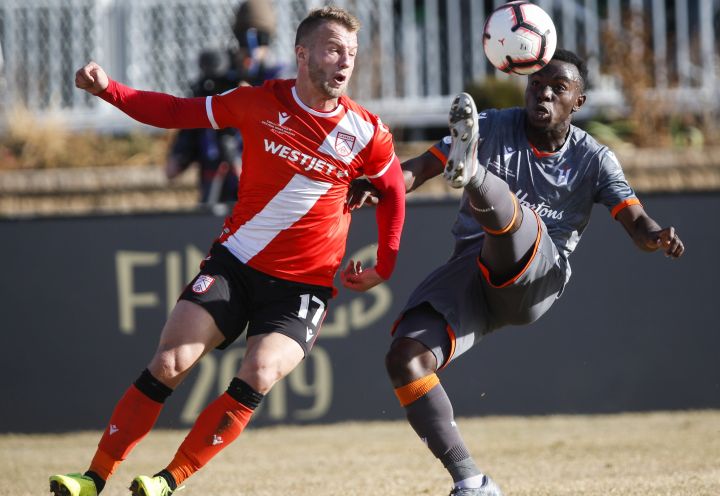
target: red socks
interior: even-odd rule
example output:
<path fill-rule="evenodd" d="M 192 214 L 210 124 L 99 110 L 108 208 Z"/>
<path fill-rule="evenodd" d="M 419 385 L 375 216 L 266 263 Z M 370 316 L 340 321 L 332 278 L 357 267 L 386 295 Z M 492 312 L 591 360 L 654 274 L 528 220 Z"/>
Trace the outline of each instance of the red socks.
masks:
<path fill-rule="evenodd" d="M 264 395 L 258 393 L 240 379 L 234 378 L 226 392 L 211 403 L 201 413 L 170 464 L 163 472 L 171 475 L 176 484 L 180 484 L 203 466 L 241 434 Z M 166 399 L 173 391 L 157 380 L 146 369 L 140 377 L 126 392 L 117 404 L 101 440 L 88 472 L 100 479 L 96 483 L 107 480 L 132 450 L 149 432 L 157 420 Z"/>
<path fill-rule="evenodd" d="M 89 470 L 106 480 L 110 477 L 117 467 L 128 455 L 131 451 L 149 432 L 155 423 L 164 404 L 153 400 L 132 385 L 116 405 L 108 425 L 98 445 L 98 449 L 91 463 Z"/>
<path fill-rule="evenodd" d="M 193 474 L 239 436 L 248 423 L 255 410 L 237 401 L 226 392 L 219 397 L 206 407 L 198 417 L 193 427 L 179 448 L 174 458 L 165 470 L 171 474 L 178 485 Z"/>

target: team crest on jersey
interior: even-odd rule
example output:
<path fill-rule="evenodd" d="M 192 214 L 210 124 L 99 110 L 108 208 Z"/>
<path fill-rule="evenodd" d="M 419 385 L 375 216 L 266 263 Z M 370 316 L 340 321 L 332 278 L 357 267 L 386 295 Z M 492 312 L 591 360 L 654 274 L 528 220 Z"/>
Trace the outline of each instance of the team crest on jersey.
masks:
<path fill-rule="evenodd" d="M 193 292 L 201 294 L 207 292 L 212 285 L 215 281 L 215 278 L 203 274 L 198 276 L 192 287 Z"/>
<path fill-rule="evenodd" d="M 356 137 L 352 135 L 338 131 L 336 137 L 335 144 L 334 148 L 339 155 L 344 157 L 350 155 L 353 149 L 356 139 Z"/>
<path fill-rule="evenodd" d="M 557 185 L 560 186 L 567 185 L 570 178 L 571 168 L 570 166 L 565 166 L 559 170 L 557 180 Z"/>

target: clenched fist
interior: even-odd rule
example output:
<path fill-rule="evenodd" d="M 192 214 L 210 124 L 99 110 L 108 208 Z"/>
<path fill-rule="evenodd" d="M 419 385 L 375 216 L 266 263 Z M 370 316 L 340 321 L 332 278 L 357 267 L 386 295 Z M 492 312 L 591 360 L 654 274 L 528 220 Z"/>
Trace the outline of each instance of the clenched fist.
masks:
<path fill-rule="evenodd" d="M 109 78 L 103 69 L 96 63 L 91 61 L 75 73 L 75 83 L 76 87 L 84 90 L 94 95 L 97 95 L 106 89 L 109 83 Z"/>

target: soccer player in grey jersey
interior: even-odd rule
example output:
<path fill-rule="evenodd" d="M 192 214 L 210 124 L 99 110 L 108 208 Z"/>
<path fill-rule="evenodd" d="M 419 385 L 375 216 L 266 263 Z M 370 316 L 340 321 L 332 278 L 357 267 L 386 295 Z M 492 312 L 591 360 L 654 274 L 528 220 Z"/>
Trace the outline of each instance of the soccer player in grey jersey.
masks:
<path fill-rule="evenodd" d="M 452 187 L 464 188 L 460 210 L 452 232 L 457 240 L 451 259 L 431 273 L 411 295 L 393 332 L 394 338 L 385 363 L 394 389 L 412 427 L 446 468 L 455 483 L 450 495 L 496 496 L 502 493 L 495 483 L 478 469 L 467 449 L 454 422 L 452 405 L 435 373 L 478 343 L 483 335 L 509 324 L 527 324 L 539 318 L 557 300 L 570 276 L 569 258 L 588 223 L 593 203 L 604 203 L 641 250 L 650 251 L 660 250 L 673 259 L 682 255 L 684 248 L 673 227 L 662 228 L 648 216 L 626 180 L 615 155 L 583 131 L 571 125 L 572 115 L 585 103 L 586 64 L 573 53 L 558 48 L 550 64 L 527 79 L 525 108 L 490 110 L 477 114 L 473 101 L 467 93 L 457 96 L 450 111 L 450 136 L 422 155 L 402 164 L 409 192 L 441 172 Z"/>

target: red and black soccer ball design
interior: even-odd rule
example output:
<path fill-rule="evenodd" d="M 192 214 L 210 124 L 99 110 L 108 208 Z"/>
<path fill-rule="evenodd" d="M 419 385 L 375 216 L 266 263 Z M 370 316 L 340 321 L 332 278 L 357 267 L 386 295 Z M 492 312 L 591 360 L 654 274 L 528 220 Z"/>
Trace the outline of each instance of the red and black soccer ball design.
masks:
<path fill-rule="evenodd" d="M 488 17 L 484 28 L 483 45 L 485 53 L 489 61 L 498 69 L 504 72 L 525 75 L 534 73 L 546 65 L 554 54 L 557 44 L 557 35 L 553 21 L 550 17 L 541 7 L 526 1 L 513 1 L 499 7 Z"/>

